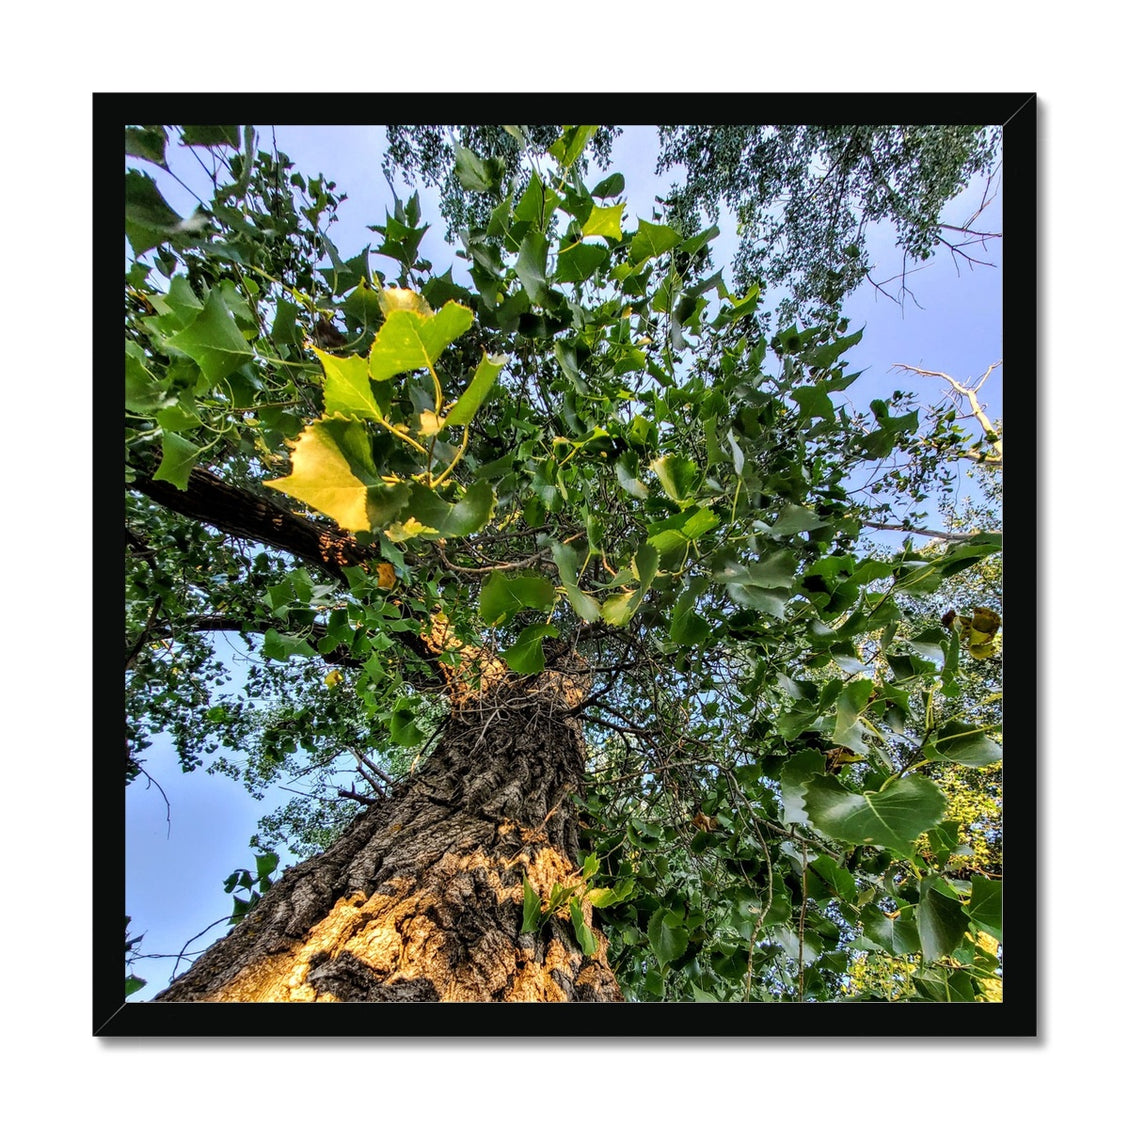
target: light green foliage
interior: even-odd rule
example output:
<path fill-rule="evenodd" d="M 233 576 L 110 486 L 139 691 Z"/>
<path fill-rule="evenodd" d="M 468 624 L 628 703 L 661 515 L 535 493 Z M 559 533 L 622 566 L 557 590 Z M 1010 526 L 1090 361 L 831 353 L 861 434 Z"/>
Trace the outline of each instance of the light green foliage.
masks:
<path fill-rule="evenodd" d="M 590 697 L 575 710 L 589 749 L 587 796 L 576 798 L 588 857 L 575 883 L 541 896 L 524 883 L 523 930 L 559 913 L 586 954 L 601 931 L 627 997 L 642 1000 L 837 999 L 855 989 L 909 998 L 974 998 L 988 972 L 976 936 L 1000 930 L 998 872 L 984 869 L 960 775 L 995 771 L 999 730 L 968 688 L 969 655 L 936 602 L 998 558 L 1000 537 L 986 532 L 940 549 L 879 555 L 859 543 L 862 522 L 879 514 L 849 492 L 850 476 L 919 458 L 917 412 L 896 396 L 873 402 L 864 421 L 847 411 L 848 351 L 859 339 L 833 316 L 768 339 L 759 327 L 757 286 L 733 291 L 704 261 L 713 236 L 675 209 L 659 222 L 627 214 L 618 171 L 589 188 L 588 154 L 607 159 L 605 127 L 461 129 L 456 157 L 446 166 L 444 134 L 392 128 L 389 161 L 445 177 L 447 215 L 461 218 L 463 281 L 417 257 L 425 224 L 415 195 L 384 218 L 381 247 L 344 260 L 325 232 L 339 197 L 242 132 L 192 139 L 222 156 L 208 233 L 180 231 L 140 172 L 129 183 L 134 262 L 127 274 L 127 476 L 186 489 L 200 466 L 242 491 L 248 506 L 263 498 L 374 557 L 370 565 L 318 570 L 318 560 L 224 539 L 131 490 L 126 513 L 132 546 L 127 578 L 130 777 L 152 730 L 172 730 L 186 769 L 207 762 L 259 791 L 285 771 L 305 776 L 311 799 L 265 822 L 264 834 L 319 848 L 355 809 L 336 794 L 346 770 L 371 795 L 429 753 L 444 711 L 441 687 L 410 643 L 437 622 L 468 646 L 488 648 L 518 676 L 534 675 L 574 647 L 594 674 Z M 933 183 L 920 169 L 914 231 L 929 232 L 932 213 L 987 150 L 969 133 L 965 150 L 908 148 L 948 170 Z M 250 656 L 244 690 L 227 689 L 207 631 L 235 631 Z M 130 152 L 159 166 L 165 137 L 148 128 L 127 138 Z M 892 961 L 887 979 L 853 977 L 859 952 Z M 821 144 L 857 145 L 859 138 L 826 134 Z M 671 147 L 703 139 L 692 132 L 671 134 Z M 780 184 L 795 177 L 778 154 Z M 821 253 L 850 257 L 834 239 Z"/>

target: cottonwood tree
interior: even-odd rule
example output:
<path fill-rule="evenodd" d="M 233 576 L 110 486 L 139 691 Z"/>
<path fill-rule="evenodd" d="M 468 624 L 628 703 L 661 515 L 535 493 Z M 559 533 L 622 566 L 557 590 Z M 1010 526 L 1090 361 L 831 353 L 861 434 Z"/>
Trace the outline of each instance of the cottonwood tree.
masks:
<path fill-rule="evenodd" d="M 997 964 L 975 941 L 1000 930 L 1000 881 L 955 871 L 953 850 L 937 850 L 948 802 L 928 766 L 993 764 L 1001 755 L 989 727 L 964 720 L 948 696 L 968 651 L 958 624 L 903 624 L 903 604 L 1000 551 L 999 533 L 977 533 L 936 552 L 865 553 L 857 545 L 870 511 L 846 487 L 852 473 L 914 451 L 917 411 L 877 399 L 864 419 L 844 407 L 852 335 L 836 321 L 766 336 L 757 319 L 759 288 L 733 293 L 700 255 L 716 234 L 626 215 L 621 172 L 589 185 L 580 163 L 595 126 L 558 129 L 544 148 L 518 130 L 531 171 L 521 195 L 505 193 L 500 166 L 464 148 L 455 171 L 484 220 L 463 238 L 467 283 L 418 259 L 425 225 L 415 195 L 374 227 L 382 242 L 345 259 L 329 238 L 337 186 L 299 172 L 248 127 L 141 127 L 127 129 L 127 153 L 162 166 L 174 140 L 211 163 L 215 193 L 192 218 L 176 215 L 146 172 L 127 172 L 127 230 L 134 258 L 126 274 L 127 779 L 138 779 L 151 732 L 171 731 L 186 770 L 227 757 L 254 790 L 283 773 L 304 773 L 324 790 L 292 828 L 299 837 L 322 825 L 321 852 L 257 888 L 254 906 L 160 995 L 162 1001 L 413 1001 L 822 1000 L 843 998 L 852 954 L 869 950 L 915 957 L 922 999 L 983 999 Z M 244 692 L 230 692 L 211 642 L 216 631 L 236 632 L 256 658 Z"/>

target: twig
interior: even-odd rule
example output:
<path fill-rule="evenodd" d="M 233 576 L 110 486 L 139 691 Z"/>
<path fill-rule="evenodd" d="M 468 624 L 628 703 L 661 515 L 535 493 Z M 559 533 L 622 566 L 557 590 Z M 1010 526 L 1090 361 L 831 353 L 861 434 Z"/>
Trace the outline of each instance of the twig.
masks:
<path fill-rule="evenodd" d="M 222 917 L 214 921 L 192 937 L 188 939 L 185 943 L 177 957 L 172 974 L 170 976 L 170 984 L 175 977 L 180 961 L 184 956 L 189 945 L 195 940 L 202 936 L 216 926 L 230 919 L 231 914 L 226 914 Z"/>
<path fill-rule="evenodd" d="M 346 799 L 351 799 L 366 805 L 373 805 L 379 802 L 378 798 L 371 797 L 360 794 L 353 790 L 341 788 L 337 790 L 337 795 Z"/>
<path fill-rule="evenodd" d="M 859 523 L 872 529 L 899 532 L 924 536 L 956 542 L 968 540 L 985 532 L 992 533 L 999 533 L 999 530 L 980 531 L 964 534 L 958 534 L 936 530 L 910 527 L 904 525 L 880 523 L 864 520 Z"/>

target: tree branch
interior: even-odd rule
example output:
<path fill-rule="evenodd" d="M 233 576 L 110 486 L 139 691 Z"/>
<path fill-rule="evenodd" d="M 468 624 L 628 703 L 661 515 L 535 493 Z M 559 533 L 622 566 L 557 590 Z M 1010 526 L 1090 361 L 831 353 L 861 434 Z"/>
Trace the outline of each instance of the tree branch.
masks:
<path fill-rule="evenodd" d="M 171 511 L 207 524 L 226 534 L 258 542 L 286 552 L 344 581 L 344 567 L 353 566 L 364 567 L 381 558 L 376 548 L 362 546 L 350 535 L 294 514 L 272 501 L 225 482 L 210 471 L 195 467 L 190 473 L 187 490 L 181 491 L 172 484 L 139 474 L 131 487 Z"/>
<path fill-rule="evenodd" d="M 955 542 L 966 541 L 985 532 L 992 533 L 999 533 L 999 530 L 979 530 L 964 534 L 959 534 L 943 531 L 911 527 L 899 524 L 887 524 L 864 520 L 859 523 L 872 529 L 899 532 L 923 536 Z"/>
<path fill-rule="evenodd" d="M 376 546 L 362 546 L 350 535 L 335 528 L 319 524 L 291 512 L 273 501 L 226 482 L 208 470 L 196 468 L 189 473 L 187 490 L 183 490 L 139 472 L 131 487 L 171 511 L 206 524 L 229 536 L 258 542 L 280 550 L 342 581 L 346 580 L 344 568 L 352 566 L 364 569 L 381 558 Z M 405 645 L 419 657 L 434 665 L 438 658 L 422 639 L 406 631 L 402 637 Z M 230 622 L 226 625 L 200 629 L 224 630 L 241 628 Z M 326 657 L 338 661 L 337 651 Z M 341 660 L 341 665 L 355 665 Z"/>
<path fill-rule="evenodd" d="M 992 363 L 974 385 L 964 385 L 948 374 L 943 372 L 928 370 L 896 362 L 892 367 L 923 376 L 939 378 L 947 382 L 955 393 L 968 401 L 972 414 L 983 430 L 985 437 L 996 452 L 996 458 L 989 457 L 979 460 L 994 465 L 1002 465 L 1003 459 L 1002 437 L 983 409 L 978 399 L 977 394 L 993 371 L 1002 364 L 1002 360 Z"/>

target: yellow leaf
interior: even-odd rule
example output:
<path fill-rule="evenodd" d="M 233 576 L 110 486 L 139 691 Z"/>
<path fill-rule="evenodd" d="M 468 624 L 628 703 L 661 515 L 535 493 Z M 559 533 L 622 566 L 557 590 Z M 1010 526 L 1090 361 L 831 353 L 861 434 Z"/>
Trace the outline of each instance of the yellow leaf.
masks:
<path fill-rule="evenodd" d="M 996 637 L 1002 622 L 1000 615 L 991 609 L 983 607 L 975 607 L 972 616 L 958 616 L 960 638 L 964 641 L 971 657 L 979 659 L 989 658 L 996 652 L 997 644 Z"/>
<path fill-rule="evenodd" d="M 336 420 L 307 426 L 294 445 L 291 457 L 292 474 L 284 478 L 266 481 L 264 485 L 284 493 L 333 518 L 341 528 L 353 532 L 371 529 L 368 514 L 369 484 L 359 478 L 339 444 L 340 426 Z"/>
<path fill-rule="evenodd" d="M 344 676 L 339 669 L 332 669 L 326 675 L 324 680 L 328 689 L 332 689 L 344 680 Z"/>
<path fill-rule="evenodd" d="M 405 310 L 431 317 L 433 311 L 425 299 L 419 294 L 409 289 L 392 287 L 379 290 L 377 297 L 385 317 L 397 310 Z"/>
<path fill-rule="evenodd" d="M 973 614 L 971 624 L 972 631 L 990 637 L 995 635 L 1001 624 L 1001 618 L 998 613 L 988 608 L 978 607 L 973 609 Z"/>
<path fill-rule="evenodd" d="M 426 526 L 413 517 L 409 517 L 405 522 L 396 522 L 385 530 L 385 534 L 391 540 L 400 542 L 409 540 L 423 533 L 437 533 L 436 529 Z"/>
<path fill-rule="evenodd" d="M 390 589 L 394 587 L 396 582 L 396 575 L 393 567 L 389 562 L 383 561 L 379 563 L 377 571 L 377 581 L 378 587 L 385 589 Z"/>
<path fill-rule="evenodd" d="M 610 242 L 618 241 L 622 238 L 621 219 L 625 204 L 619 204 L 608 207 L 600 206 L 593 206 L 582 228 L 582 236 L 602 236 Z"/>

